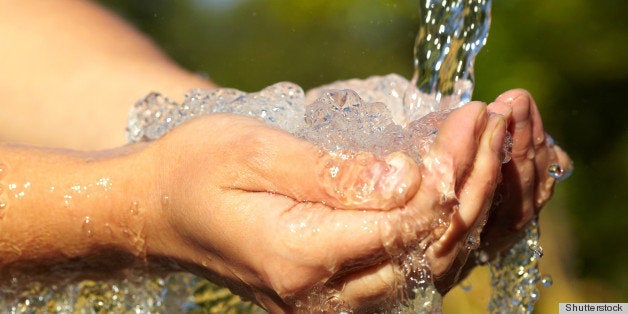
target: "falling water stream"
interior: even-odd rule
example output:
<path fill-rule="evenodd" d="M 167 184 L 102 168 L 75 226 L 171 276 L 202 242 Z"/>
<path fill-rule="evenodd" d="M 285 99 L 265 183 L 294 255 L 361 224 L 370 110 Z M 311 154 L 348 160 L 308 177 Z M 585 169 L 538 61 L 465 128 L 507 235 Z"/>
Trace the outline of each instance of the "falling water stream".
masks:
<path fill-rule="evenodd" d="M 285 82 L 272 85 L 256 93 L 245 93 L 236 89 L 191 90 L 181 105 L 159 94 L 150 94 L 134 106 L 129 116 L 127 135 L 130 142 L 155 140 L 182 123 L 203 114 L 226 112 L 254 117 L 322 146 L 330 151 L 369 151 L 381 155 L 401 150 L 420 164 L 421 153 L 431 145 L 439 123 L 449 111 L 470 101 L 474 85 L 473 64 L 475 56 L 486 42 L 490 21 L 491 0 L 420 0 L 420 28 L 414 48 L 414 74 L 411 81 L 394 74 L 337 82 L 305 92 L 297 85 Z M 69 282 L 47 287 L 31 282 L 23 282 L 18 278 L 2 287 L 0 311 L 14 313 L 58 312 L 63 313 L 87 313 L 110 312 L 139 313 L 192 312 L 210 308 L 215 311 L 236 313 L 258 311 L 254 306 L 242 302 L 225 289 L 188 274 L 175 274 L 162 278 L 148 278 L 138 274 L 123 280 Z M 538 259 L 543 255 L 538 240 L 537 225 L 535 221 L 528 226 L 525 239 L 490 263 L 491 281 L 494 291 L 489 301 L 489 311 L 495 313 L 530 313 L 539 294 L 536 284 L 550 282 L 549 278 L 541 279 L 538 270 Z M 433 239 L 420 238 L 418 245 L 392 257 L 405 281 L 398 288 L 400 303 L 384 310 L 391 312 L 405 313 L 410 312 L 437 313 L 441 311 L 441 299 L 433 284 L 429 266 L 424 257 L 425 244 Z M 334 291 L 315 289 L 301 307 L 304 312 L 319 310 L 351 311 L 340 304 L 325 304 Z M 435 215 L 432 227 L 448 226 L 450 212 L 444 211 Z M 403 294 L 407 284 L 411 281 L 414 297 Z M 475 247 L 479 240 L 477 234 L 470 237 L 470 245 Z"/>

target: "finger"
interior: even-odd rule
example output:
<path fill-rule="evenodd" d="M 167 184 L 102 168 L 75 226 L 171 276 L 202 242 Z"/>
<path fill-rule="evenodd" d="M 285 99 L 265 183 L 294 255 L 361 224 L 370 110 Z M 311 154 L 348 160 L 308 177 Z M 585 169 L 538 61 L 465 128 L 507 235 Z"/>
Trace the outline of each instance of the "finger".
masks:
<path fill-rule="evenodd" d="M 555 183 L 569 177 L 573 169 L 573 162 L 565 152 L 558 146 L 553 144 L 553 139 L 547 135 L 548 139 L 545 146 L 540 150 L 535 161 L 537 170 L 538 183 L 535 192 L 535 199 L 537 211 L 541 209 L 550 198 L 552 194 Z"/>
<path fill-rule="evenodd" d="M 355 313 L 378 313 L 389 309 L 383 307 L 387 305 L 390 307 L 395 304 L 394 302 L 398 297 L 399 290 L 403 288 L 403 282 L 391 262 L 388 261 L 383 263 L 366 268 L 341 278 L 340 283 L 336 285 L 337 297 L 339 302 L 350 309 Z"/>
<path fill-rule="evenodd" d="M 504 102 L 498 101 L 497 101 L 490 103 L 487 107 L 487 111 L 490 113 L 494 113 L 503 116 L 506 121 L 510 121 L 512 117 L 512 111 L 513 111 L 511 106 Z"/>
<path fill-rule="evenodd" d="M 506 121 L 501 115 L 491 115 L 481 139 L 477 154 L 471 171 L 464 184 L 459 194 L 460 205 L 458 210 L 453 212 L 450 224 L 444 235 L 428 249 L 432 271 L 436 274 L 442 274 L 454 259 L 452 257 L 457 255 L 462 243 L 466 246 L 467 238 L 470 234 L 477 238 L 472 241 L 479 241 L 479 232 L 483 226 L 499 177 L 501 162 L 501 152 L 506 132 Z M 468 245 L 476 245 L 475 242 Z"/>
<path fill-rule="evenodd" d="M 527 91 L 523 89 L 514 89 L 506 92 L 502 94 L 496 98 L 496 102 L 500 102 L 510 104 L 518 98 L 524 98 L 530 103 L 532 130 L 535 146 L 539 147 L 538 146 L 543 143 L 544 139 L 544 130 L 542 120 L 538 108 L 534 99 L 531 94 Z"/>
<path fill-rule="evenodd" d="M 542 127 L 540 116 L 536 117 L 538 112 L 529 93 L 523 90 L 511 90 L 498 97 L 498 101 L 504 101 L 512 107 L 512 121 L 508 127 L 513 139 L 511 161 L 505 165 L 503 170 L 507 192 L 504 196 L 506 205 L 499 208 L 509 207 L 508 212 L 498 213 L 502 222 L 511 224 L 514 229 L 518 230 L 528 222 L 536 212 L 535 199 L 535 191 L 538 180 L 535 162 L 538 152 L 535 145 L 535 139 L 538 127 Z"/>
<path fill-rule="evenodd" d="M 535 189 L 535 197 L 536 213 L 540 210 L 550 198 L 553 192 L 554 184 L 558 181 L 563 180 L 569 176 L 573 168 L 572 162 L 566 153 L 560 147 L 556 146 L 553 139 L 548 134 L 544 133 L 541 115 L 533 99 L 530 96 L 531 102 L 531 118 L 534 130 L 534 141 L 537 154 L 535 161 L 538 183 Z"/>
<path fill-rule="evenodd" d="M 471 102 L 451 113 L 441 125 L 434 143 L 427 154 L 423 158 L 421 169 L 423 180 L 421 187 L 433 187 L 437 195 L 441 195 L 446 199 L 455 199 L 456 183 L 462 180 L 473 161 L 477 147 L 478 142 L 487 121 L 486 105 L 479 102 Z"/>
<path fill-rule="evenodd" d="M 506 134 L 506 121 L 501 115 L 492 115 L 489 119 L 486 129 L 482 137 L 480 146 L 473 167 L 472 171 L 466 180 L 460 195 L 460 207 L 458 213 L 460 218 L 458 221 L 464 224 L 460 230 L 463 231 L 475 231 L 471 229 L 476 227 L 480 221 L 485 215 L 494 193 L 498 182 L 501 165 L 501 152 Z M 455 240 L 462 240 L 459 236 L 465 236 L 467 232 L 455 234 Z"/>
<path fill-rule="evenodd" d="M 336 208 L 359 209 L 390 209 L 404 204 L 417 191 L 420 181 L 419 170 L 415 162 L 406 155 L 399 153 L 393 153 L 388 156 L 380 157 L 364 152 L 330 152 L 278 129 L 271 128 L 258 121 L 231 116 L 230 129 L 235 125 L 241 125 L 237 136 L 230 139 L 223 159 L 230 162 L 226 165 L 221 165 L 222 180 L 226 184 L 222 187 L 254 191 L 264 191 L 282 194 L 299 201 L 308 201 L 321 202 Z"/>

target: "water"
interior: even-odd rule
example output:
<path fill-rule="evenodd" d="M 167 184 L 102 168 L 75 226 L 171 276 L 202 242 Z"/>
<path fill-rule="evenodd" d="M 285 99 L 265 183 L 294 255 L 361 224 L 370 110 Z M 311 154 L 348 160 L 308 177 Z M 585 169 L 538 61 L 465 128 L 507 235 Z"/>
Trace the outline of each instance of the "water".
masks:
<path fill-rule="evenodd" d="M 490 0 L 420 0 L 421 27 L 414 48 L 414 75 L 411 82 L 395 74 L 333 83 L 305 93 L 298 85 L 286 82 L 274 84 L 256 93 L 246 93 L 233 89 L 191 90 L 182 104 L 178 104 L 157 93 L 150 94 L 134 106 L 130 112 L 127 130 L 128 142 L 149 141 L 157 139 L 184 122 L 204 114 L 227 112 L 253 117 L 325 147 L 328 151 L 347 150 L 362 150 L 384 155 L 394 151 L 403 151 L 420 164 L 422 152 L 428 149 L 437 133 L 439 125 L 449 111 L 469 101 L 473 90 L 473 60 L 486 41 L 490 22 Z M 210 309 L 235 313 L 257 311 L 254 307 L 207 281 L 188 274 L 176 274 L 161 278 L 147 278 L 140 272 L 126 279 L 97 282 L 62 283 L 48 288 L 18 277 L 4 290 L 0 302 L 0 308 L 6 312 L 23 313 L 40 312 L 44 309 L 60 312 L 81 312 L 92 313 L 107 311 L 143 313 L 162 312 L 191 312 Z M 543 253 L 538 243 L 538 232 L 535 221 L 527 230 L 526 237 L 507 253 L 490 263 L 493 289 L 489 308 L 490 312 L 530 312 L 539 295 L 536 282 L 551 286 L 551 278 L 540 279 L 537 262 Z M 433 284 L 429 266 L 425 259 L 423 246 L 392 256 L 400 272 L 410 282 L 413 298 L 406 295 L 406 282 L 397 288 L 401 303 L 385 311 L 398 312 L 441 312 L 441 298 Z M 312 306 L 333 309 L 337 312 L 351 312 L 340 305 L 328 303 L 330 291 L 315 290 L 301 307 L 307 312 Z M 434 226 L 448 226 L 449 213 L 443 212 L 434 220 Z M 478 248 L 479 231 L 470 235 L 466 245 L 471 249 Z M 480 265 L 488 262 L 487 255 L 477 250 L 474 255 Z M 562 169 L 549 167 L 550 175 L 561 177 Z M 89 236 L 91 221 L 85 216 L 85 232 Z M 508 145 L 504 145 L 504 162 L 509 161 Z"/>
<path fill-rule="evenodd" d="M 548 172 L 551 177 L 555 179 L 559 180 L 563 177 L 564 173 L 563 169 L 557 164 L 551 164 L 548 168 Z"/>
<path fill-rule="evenodd" d="M 431 111 L 455 108 L 471 100 L 474 83 L 473 69 L 475 57 L 486 42 L 490 25 L 491 9 L 491 0 L 420 0 L 419 10 L 420 26 L 415 42 L 413 54 L 414 71 L 411 88 L 405 94 L 405 106 L 409 113 L 421 108 Z M 415 85 L 419 92 L 432 96 L 428 98 L 416 97 Z"/>
<path fill-rule="evenodd" d="M 538 225 L 536 219 L 529 223 L 525 230 L 525 236 L 511 248 L 507 251 L 500 254 L 491 262 L 489 268 L 491 277 L 492 293 L 489 300 L 489 312 L 494 313 L 530 313 L 533 311 L 535 302 L 539 299 L 539 290 L 536 285 L 540 283 L 547 286 L 551 285 L 551 277 L 544 277 L 542 281 L 538 266 L 538 262 L 543 254 L 542 248 L 539 244 L 539 238 Z"/>

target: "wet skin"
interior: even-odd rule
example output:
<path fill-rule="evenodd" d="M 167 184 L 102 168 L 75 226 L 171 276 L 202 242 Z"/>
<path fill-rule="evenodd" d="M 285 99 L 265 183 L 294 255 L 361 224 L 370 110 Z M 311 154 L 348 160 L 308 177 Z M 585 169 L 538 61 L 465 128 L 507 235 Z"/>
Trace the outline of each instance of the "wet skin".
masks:
<path fill-rule="evenodd" d="M 482 248 L 494 254 L 516 240 L 522 226 L 538 211 L 551 194 L 553 180 L 547 179 L 547 165 L 556 162 L 567 169 L 569 159 L 558 149 L 544 146 L 541 120 L 530 96 L 524 91 L 510 91 L 487 109 L 502 114 L 505 118 L 489 118 L 477 102 L 451 115 L 441 129 L 438 139 L 425 164 L 419 167 L 406 158 L 383 160 L 365 154 L 342 162 L 342 185 L 336 187 L 325 171 L 329 161 L 338 162 L 336 157 L 251 119 L 222 115 L 204 117 L 182 126 L 158 142 L 114 149 L 109 157 L 88 153 L 77 156 L 64 151 L 36 150 L 0 145 L 0 156 L 7 170 L 2 179 L 8 183 L 32 183 L 24 198 L 5 198 L 4 221 L 0 223 L 0 278 L 10 278 L 12 265 L 46 261 L 39 269 L 50 276 L 50 263 L 92 257 L 99 275 L 110 276 L 107 255 L 119 261 L 119 255 L 127 255 L 121 270 L 155 260 L 168 270 L 184 268 L 228 286 L 273 312 L 293 311 L 296 298 L 322 282 L 339 291 L 337 298 L 363 312 L 390 297 L 395 276 L 389 258 L 391 249 L 428 237 L 428 254 L 440 291 L 445 291 L 475 264 L 467 261 L 468 252 L 461 243 L 469 231 L 485 214 L 491 214 L 483 236 Z M 89 2 L 57 0 L 52 11 L 39 1 L 3 2 L 0 30 L 10 44 L 1 67 L 6 75 L 2 97 L 7 103 L 0 126 L 2 139 L 42 145 L 85 149 L 108 148 L 124 145 L 122 130 L 130 104 L 152 89 L 176 97 L 192 87 L 210 87 L 214 85 L 179 68 L 144 37 L 117 18 Z M 514 137 L 513 160 L 499 171 L 499 152 L 490 148 L 490 141 L 504 135 L 505 121 Z M 96 185 L 104 177 L 113 182 L 111 191 L 93 189 L 88 196 L 74 197 L 72 207 L 63 206 L 63 190 L 75 185 Z M 440 211 L 452 209 L 459 206 L 449 229 L 432 231 L 426 224 Z M 373 190 L 368 198 L 350 197 L 366 184 Z M 396 169 L 403 177 L 372 178 L 386 174 L 385 168 Z M 87 215 L 93 224 L 91 238 L 82 227 Z M 138 216 L 129 211 L 132 202 L 141 201 Z M 496 186 L 502 202 L 490 204 Z M 94 270 L 94 264 L 87 263 L 77 271 Z M 29 27 L 13 27 L 26 20 Z M 14 117 L 30 117 L 27 122 Z M 52 196 L 50 186 L 57 188 Z"/>
<path fill-rule="evenodd" d="M 522 228 L 538 211 L 551 194 L 553 179 L 547 175 L 547 164 L 556 163 L 569 167 L 568 157 L 557 147 L 543 144 L 544 135 L 538 110 L 528 92 L 516 90 L 504 94 L 488 107 L 480 103 L 471 103 L 452 113 L 442 125 L 435 143 L 420 166 L 401 153 L 381 160 L 362 152 L 361 157 L 349 158 L 340 166 L 341 182 L 364 181 L 371 175 L 375 187 L 371 194 L 354 201 L 338 191 L 328 173 L 329 161 L 338 157 L 282 132 L 245 118 L 222 115 L 201 118 L 174 131 L 156 144 L 169 153 L 160 158 L 180 161 L 165 169 L 163 193 L 170 198 L 156 220 L 168 227 L 155 229 L 171 231 L 148 235 L 152 242 L 169 244 L 147 248 L 155 254 L 172 257 L 191 270 L 218 281 L 274 312 L 293 311 L 296 300 L 305 296 L 312 286 L 323 285 L 334 290 L 336 299 L 358 310 L 366 311 L 391 297 L 392 287 L 398 279 L 390 258 L 391 250 L 414 244 L 418 241 L 428 244 L 426 253 L 439 288 L 445 292 L 460 279 L 460 273 L 473 267 L 464 244 L 467 235 L 488 215 L 488 223 L 482 237 L 482 248 L 493 254 L 517 241 Z M 514 138 L 512 160 L 501 169 L 501 148 L 507 126 Z M 454 213 L 449 228 L 432 230 L 429 223 L 442 211 Z M 220 136 L 194 138 L 187 134 L 203 134 L 216 127 L 224 128 Z M 494 193 L 499 184 L 501 202 L 491 207 Z M 310 151 L 309 158 L 295 158 L 295 151 Z M 383 163 L 393 170 L 381 179 Z M 207 172 L 207 165 L 217 164 L 222 159 L 222 165 Z M 184 157 L 176 148 L 186 142 Z M 207 147 L 223 148 L 211 151 Z"/>
<path fill-rule="evenodd" d="M 290 311 L 296 299 L 315 285 L 327 283 L 338 289 L 337 299 L 357 308 L 379 302 L 388 297 L 395 279 L 390 262 L 390 249 L 413 244 L 427 237 L 429 261 L 436 276 L 444 273 L 457 255 L 467 231 L 488 208 L 499 177 L 501 147 L 507 123 L 500 115 L 489 116 L 483 103 L 471 103 L 451 114 L 442 125 L 435 143 L 420 167 L 405 155 L 395 154 L 384 162 L 373 157 L 348 159 L 338 173 L 354 176 L 354 180 L 366 181 L 369 173 L 377 183 L 371 195 L 354 202 L 338 194 L 328 176 L 328 160 L 337 158 L 311 144 L 295 139 L 291 135 L 246 118 L 223 115 L 201 117 L 174 130 L 158 142 L 164 163 L 170 166 L 164 170 L 163 190 L 169 201 L 148 224 L 159 233 L 147 233 L 148 253 L 172 257 L 184 265 L 208 265 L 207 269 L 191 266 L 192 270 L 210 278 L 220 277 L 220 281 L 272 311 Z M 430 224 L 441 211 L 452 211 L 455 206 L 459 208 L 449 229 L 432 230 Z M 385 162 L 392 170 L 382 179 L 376 170 Z M 219 135 L 200 137 L 191 134 L 210 134 L 209 130 L 223 129 Z M 374 166 L 364 172 L 365 163 Z M 400 186 L 405 187 L 400 194 L 396 192 Z M 345 177 L 341 182 L 352 181 Z"/>

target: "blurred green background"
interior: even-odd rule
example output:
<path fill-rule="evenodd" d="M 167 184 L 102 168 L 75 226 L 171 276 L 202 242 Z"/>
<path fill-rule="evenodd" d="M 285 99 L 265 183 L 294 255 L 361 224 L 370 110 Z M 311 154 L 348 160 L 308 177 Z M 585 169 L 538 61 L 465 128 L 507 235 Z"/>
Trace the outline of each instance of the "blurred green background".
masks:
<path fill-rule="evenodd" d="M 625 126 L 627 114 L 625 95 L 628 85 L 628 0 L 493 0 L 492 24 L 487 44 L 476 59 L 476 88 L 473 99 L 489 101 L 510 88 L 525 88 L 534 95 L 544 119 L 546 129 L 572 157 L 575 163 L 573 177 L 557 186 L 555 196 L 545 209 L 541 222 L 546 255 L 541 270 L 554 275 L 554 287 L 542 289 L 542 303 L 550 305 L 538 307 L 538 312 L 557 312 L 557 302 L 628 302 L 627 188 L 628 168 L 628 130 Z M 182 0 L 100 0 L 104 5 L 110 7 L 147 34 L 173 58 L 187 69 L 209 76 L 220 85 L 254 92 L 277 81 L 293 81 L 305 89 L 336 80 L 395 72 L 409 78 L 412 71 L 411 52 L 418 24 L 418 1 L 338 0 L 334 1 Z M 465 296 L 455 291 L 451 294 L 464 300 L 456 302 L 483 310 L 483 305 L 474 303 L 475 294 L 486 290 L 484 274 L 471 277 L 474 289 Z"/>

